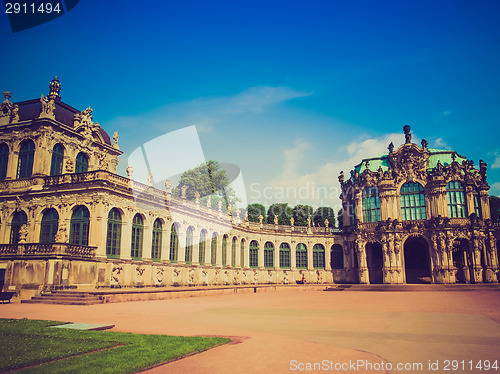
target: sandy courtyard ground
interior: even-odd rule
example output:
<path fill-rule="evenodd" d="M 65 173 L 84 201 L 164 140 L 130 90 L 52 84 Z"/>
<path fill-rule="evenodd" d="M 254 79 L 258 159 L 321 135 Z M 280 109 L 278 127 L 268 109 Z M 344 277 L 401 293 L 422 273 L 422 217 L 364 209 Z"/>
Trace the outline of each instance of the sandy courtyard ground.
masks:
<path fill-rule="evenodd" d="M 0 304 L 0 318 L 50 319 L 70 322 L 107 323 L 116 325 L 115 331 L 180 335 L 211 335 L 236 337 L 233 343 L 151 369 L 148 373 L 356 373 L 500 373 L 500 291 L 360 292 L 283 291 L 151 301 L 104 304 L 89 306 L 70 306 L 35 304 Z M 496 363 L 498 367 L 485 370 L 486 366 Z"/>

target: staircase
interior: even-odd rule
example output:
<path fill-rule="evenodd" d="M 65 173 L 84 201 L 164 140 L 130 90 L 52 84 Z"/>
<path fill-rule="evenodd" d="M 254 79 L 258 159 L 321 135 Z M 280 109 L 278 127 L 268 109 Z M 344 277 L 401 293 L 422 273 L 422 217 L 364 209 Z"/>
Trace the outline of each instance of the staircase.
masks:
<path fill-rule="evenodd" d="M 88 305 L 101 304 L 105 301 L 98 296 L 97 296 L 89 292 L 73 291 L 66 291 L 61 290 L 55 291 L 44 292 L 39 296 L 35 296 L 28 300 L 22 300 L 21 303 L 37 303 L 50 304 L 73 305 Z"/>

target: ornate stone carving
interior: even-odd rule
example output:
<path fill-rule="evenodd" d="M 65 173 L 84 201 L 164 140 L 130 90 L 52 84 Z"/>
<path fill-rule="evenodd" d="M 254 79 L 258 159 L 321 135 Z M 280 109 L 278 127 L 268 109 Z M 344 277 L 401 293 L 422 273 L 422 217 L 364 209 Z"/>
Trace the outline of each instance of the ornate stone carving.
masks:
<path fill-rule="evenodd" d="M 50 99 L 45 97 L 42 93 L 40 101 L 42 105 L 42 109 L 39 118 L 48 118 L 56 120 L 55 119 L 55 111 L 56 107 L 53 98 Z"/>

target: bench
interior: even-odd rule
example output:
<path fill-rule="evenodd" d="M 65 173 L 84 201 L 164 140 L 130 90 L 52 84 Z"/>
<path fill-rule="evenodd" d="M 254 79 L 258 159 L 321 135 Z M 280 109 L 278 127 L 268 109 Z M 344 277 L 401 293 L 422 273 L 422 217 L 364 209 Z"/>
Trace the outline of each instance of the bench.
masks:
<path fill-rule="evenodd" d="M 7 301 L 10 303 L 11 298 L 17 293 L 15 292 L 3 291 L 5 292 L 0 292 L 0 300 L 3 304 L 6 300 Z"/>

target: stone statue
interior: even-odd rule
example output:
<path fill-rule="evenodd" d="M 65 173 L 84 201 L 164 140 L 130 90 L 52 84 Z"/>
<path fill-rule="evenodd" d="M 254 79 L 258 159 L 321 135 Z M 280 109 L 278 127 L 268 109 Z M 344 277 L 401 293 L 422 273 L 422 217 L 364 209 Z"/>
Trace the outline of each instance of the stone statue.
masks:
<path fill-rule="evenodd" d="M 59 93 L 61 88 L 61 84 L 56 75 L 55 78 L 50 82 L 49 87 L 49 93 L 48 97 L 52 99 L 58 98 L 60 97 Z"/>
<path fill-rule="evenodd" d="M 19 232 L 19 243 L 26 243 L 29 231 L 28 232 L 28 228 L 26 224 L 24 224 L 20 227 Z"/>
<path fill-rule="evenodd" d="M 291 226 L 294 226 L 294 219 L 292 216 L 290 219 Z"/>
<path fill-rule="evenodd" d="M 53 99 L 51 99 L 45 98 L 43 94 L 42 93 L 40 101 L 42 105 L 42 109 L 39 118 L 50 118 L 55 119 L 54 110 L 55 112 L 55 104 Z"/>
<path fill-rule="evenodd" d="M 132 176 L 134 170 L 133 166 L 129 165 L 126 170 L 128 178 L 129 179 L 133 178 L 132 177 Z"/>
<path fill-rule="evenodd" d="M 325 224 L 325 228 L 329 227 L 329 220 L 327 219 L 326 218 L 324 222 Z"/>
<path fill-rule="evenodd" d="M 170 193 L 171 191 L 171 180 L 167 179 L 166 181 L 165 179 L 165 189 L 167 193 Z"/>
<path fill-rule="evenodd" d="M 99 169 L 102 170 L 107 170 L 108 166 L 107 158 L 105 153 L 101 153 L 103 154 L 99 154 L 98 158 L 99 162 Z"/>
<path fill-rule="evenodd" d="M 186 197 L 186 192 L 188 188 L 186 185 L 183 185 L 181 188 L 181 197 L 185 199 Z"/>
<path fill-rule="evenodd" d="M 198 204 L 199 202 L 200 196 L 201 196 L 199 192 L 197 191 L 195 191 L 194 195 L 196 203 Z"/>
<path fill-rule="evenodd" d="M 311 219 L 309 218 L 307 218 L 308 227 L 310 228 L 311 226 Z"/>
<path fill-rule="evenodd" d="M 345 172 L 341 171 L 339 176 L 338 179 L 341 185 L 342 184 L 344 183 L 344 173 Z"/>
<path fill-rule="evenodd" d="M 153 186 L 153 175 L 150 173 L 148 173 L 147 182 L 148 186 Z M 184 192 L 184 196 L 183 196 L 185 199 L 185 190 L 182 192 Z"/>
<path fill-rule="evenodd" d="M 11 115 L 11 123 L 15 123 L 19 122 L 19 108 L 17 104 L 14 104 Z"/>
<path fill-rule="evenodd" d="M 113 145 L 112 143 L 113 148 L 118 149 L 119 149 L 118 140 L 118 131 L 115 131 L 113 135 Z"/>
<path fill-rule="evenodd" d="M 59 227 L 54 239 L 56 243 L 66 243 L 67 239 L 66 231 L 66 227 L 64 226 L 59 226 Z"/>
<path fill-rule="evenodd" d="M 74 162 L 70 159 L 66 161 L 66 171 L 69 173 L 73 173 L 74 171 Z"/>
<path fill-rule="evenodd" d="M 263 222 L 263 216 L 261 215 L 259 215 L 258 220 L 259 218 L 259 223 L 262 224 Z"/>
<path fill-rule="evenodd" d="M 274 215 L 274 224 L 277 225 L 278 225 L 278 216 L 276 215 Z"/>
<path fill-rule="evenodd" d="M 11 94 L 9 91 L 5 91 L 4 94 L 5 99 L 0 106 L 0 111 L 1 109 L 0 115 L 4 115 L 11 116 L 13 105 L 9 100 L 10 96 L 11 98 Z"/>
<path fill-rule="evenodd" d="M 392 153 L 394 149 L 394 144 L 391 142 L 388 147 L 389 153 Z"/>
<path fill-rule="evenodd" d="M 423 149 L 426 149 L 428 145 L 428 142 L 424 139 L 422 139 L 421 144 Z"/>
<path fill-rule="evenodd" d="M 221 212 L 222 210 L 222 201 L 218 201 L 218 211 Z"/>

